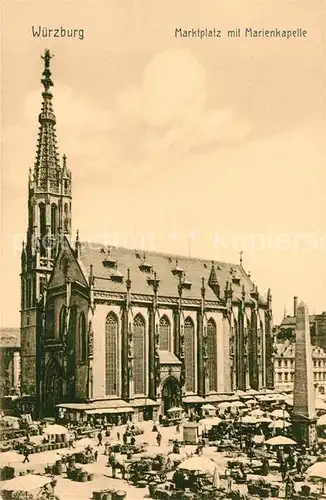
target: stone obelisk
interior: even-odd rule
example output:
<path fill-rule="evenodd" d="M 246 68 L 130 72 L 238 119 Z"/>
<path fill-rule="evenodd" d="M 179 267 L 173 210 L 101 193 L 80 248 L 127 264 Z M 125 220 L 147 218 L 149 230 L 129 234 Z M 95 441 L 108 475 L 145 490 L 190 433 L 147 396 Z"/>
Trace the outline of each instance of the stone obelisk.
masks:
<path fill-rule="evenodd" d="M 310 447 L 316 442 L 316 423 L 315 394 L 313 373 L 312 350 L 310 338 L 309 317 L 308 309 L 305 303 L 301 302 L 297 308 L 296 323 L 296 340 L 294 390 L 293 417 L 293 437 L 300 443 Z"/>

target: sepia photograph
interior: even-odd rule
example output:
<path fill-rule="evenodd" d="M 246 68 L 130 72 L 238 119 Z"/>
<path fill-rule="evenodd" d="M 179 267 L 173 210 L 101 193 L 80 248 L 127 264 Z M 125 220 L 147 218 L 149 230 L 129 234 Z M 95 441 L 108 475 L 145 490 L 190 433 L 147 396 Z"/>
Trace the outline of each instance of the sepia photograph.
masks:
<path fill-rule="evenodd" d="M 4 0 L 1 5 L 1 234 L 2 303 L 0 333 L 0 498 L 7 500 L 247 500 L 257 498 L 326 499 L 326 224 L 325 171 L 326 157 L 326 3 L 288 0 L 124 0 Z"/>

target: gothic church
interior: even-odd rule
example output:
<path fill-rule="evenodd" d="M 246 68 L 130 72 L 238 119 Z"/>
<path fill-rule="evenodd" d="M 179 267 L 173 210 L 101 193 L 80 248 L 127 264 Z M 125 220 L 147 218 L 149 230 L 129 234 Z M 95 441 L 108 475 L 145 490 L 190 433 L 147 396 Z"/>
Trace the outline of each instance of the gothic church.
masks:
<path fill-rule="evenodd" d="M 273 387 L 271 292 L 263 298 L 241 264 L 232 264 L 86 243 L 80 242 L 78 233 L 75 242 L 71 244 L 71 190 L 72 178 L 65 155 L 60 162 L 57 150 L 56 119 L 52 106 L 50 54 L 47 49 L 43 55 L 44 69 L 41 81 L 44 87 L 35 165 L 29 175 L 27 240 L 22 250 L 21 268 L 21 392 L 36 396 L 37 413 L 41 416 L 53 415 L 56 408 L 75 419 L 87 419 L 88 415 L 103 415 L 107 418 L 130 418 L 140 420 L 164 414 L 173 406 L 197 407 L 207 402 L 218 402 L 221 394 L 242 390 Z"/>

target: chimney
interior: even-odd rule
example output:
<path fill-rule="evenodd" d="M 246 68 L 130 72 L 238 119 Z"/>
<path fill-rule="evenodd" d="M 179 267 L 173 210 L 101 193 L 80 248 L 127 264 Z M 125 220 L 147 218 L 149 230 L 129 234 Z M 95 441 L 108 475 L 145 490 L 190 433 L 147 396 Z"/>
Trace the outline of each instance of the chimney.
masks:
<path fill-rule="evenodd" d="M 293 309 L 293 316 L 296 317 L 297 315 L 297 309 L 298 297 L 296 296 L 294 296 Z"/>

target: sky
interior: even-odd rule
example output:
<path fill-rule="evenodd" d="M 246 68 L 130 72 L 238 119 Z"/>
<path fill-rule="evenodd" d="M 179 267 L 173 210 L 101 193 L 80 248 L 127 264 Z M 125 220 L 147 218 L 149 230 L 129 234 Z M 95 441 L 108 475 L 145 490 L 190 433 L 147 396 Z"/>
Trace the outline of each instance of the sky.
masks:
<path fill-rule="evenodd" d="M 243 264 L 263 294 L 271 287 L 275 324 L 283 318 L 284 310 L 291 315 L 294 295 L 305 301 L 311 313 L 325 311 L 326 271 L 325 185 L 326 67 L 326 2 L 313 1 L 213 0 L 187 1 L 181 0 L 93 1 L 5 0 L 1 7 L 2 124 L 1 225 L 2 326 L 19 326 L 20 286 L 20 251 L 27 229 L 27 194 L 28 172 L 34 163 L 41 98 L 42 53 L 46 47 L 54 54 L 51 64 L 59 153 L 66 153 L 73 178 L 73 235 L 78 228 L 82 240 L 167 252 L 238 263 L 243 249 Z M 244 38 L 244 28 L 265 29 L 307 30 L 306 38 Z M 84 30 L 84 38 L 38 38 L 32 36 L 32 26 Z M 175 38 L 175 29 L 220 29 L 222 38 Z M 241 38 L 229 38 L 226 31 L 241 28 Z"/>

